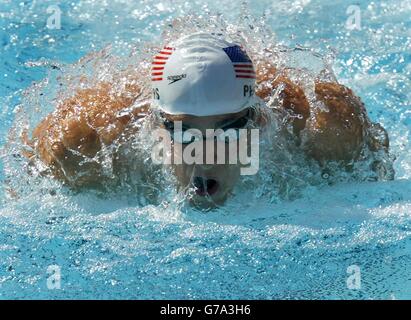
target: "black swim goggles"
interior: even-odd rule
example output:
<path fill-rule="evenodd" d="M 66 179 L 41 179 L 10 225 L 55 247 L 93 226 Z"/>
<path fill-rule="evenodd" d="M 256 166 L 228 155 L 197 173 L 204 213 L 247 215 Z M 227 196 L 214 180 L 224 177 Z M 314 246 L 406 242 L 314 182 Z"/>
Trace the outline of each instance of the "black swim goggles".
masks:
<path fill-rule="evenodd" d="M 254 118 L 254 110 L 250 107 L 245 114 L 239 118 L 233 120 L 229 120 L 225 121 L 219 127 L 214 129 L 214 133 L 212 136 L 216 142 L 217 141 L 228 143 L 231 141 L 236 141 L 240 139 L 240 129 L 244 129 L 249 128 L 253 118 Z M 182 144 L 188 144 L 194 142 L 200 141 L 204 139 L 211 139 L 206 137 L 197 130 L 189 130 L 196 128 L 191 128 L 186 125 L 182 121 L 180 129 L 175 127 L 175 122 L 167 119 L 164 113 L 160 113 L 161 120 L 166 130 L 170 133 L 172 141 Z"/>

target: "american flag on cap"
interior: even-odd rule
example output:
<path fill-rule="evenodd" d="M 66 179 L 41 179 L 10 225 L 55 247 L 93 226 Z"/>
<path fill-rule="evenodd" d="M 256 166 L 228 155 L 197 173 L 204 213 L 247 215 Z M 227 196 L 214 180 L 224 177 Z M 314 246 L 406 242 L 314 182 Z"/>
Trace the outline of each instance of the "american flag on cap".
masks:
<path fill-rule="evenodd" d="M 164 69 L 166 62 L 169 58 L 173 52 L 174 49 L 170 47 L 164 47 L 154 58 L 153 62 L 152 63 L 152 72 L 151 77 L 152 75 L 152 81 L 162 81 L 163 79 L 163 75 Z"/>
<path fill-rule="evenodd" d="M 251 60 L 248 56 L 245 51 L 243 51 L 241 47 L 237 45 L 229 47 L 223 49 L 230 59 L 233 64 L 235 70 L 236 78 L 256 79 L 255 70 L 254 72 L 253 64 Z"/>

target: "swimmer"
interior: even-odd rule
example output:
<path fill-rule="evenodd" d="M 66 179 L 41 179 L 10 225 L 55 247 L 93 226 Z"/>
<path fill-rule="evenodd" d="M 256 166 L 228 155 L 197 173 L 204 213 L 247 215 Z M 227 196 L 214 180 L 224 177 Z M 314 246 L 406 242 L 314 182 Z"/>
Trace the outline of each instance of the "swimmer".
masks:
<path fill-rule="evenodd" d="M 343 169 L 359 159 L 363 149 L 368 148 L 373 152 L 388 152 L 389 142 L 386 131 L 378 124 L 371 122 L 361 101 L 350 89 L 336 82 L 315 82 L 315 96 L 326 108 L 322 110 L 313 110 L 302 88 L 289 77 L 287 70 L 278 70 L 272 61 L 251 59 L 240 45 L 207 33 L 195 33 L 168 44 L 154 57 L 149 75 L 143 69 L 120 77 L 129 79 L 127 85 L 119 89 L 115 83 L 101 82 L 93 88 L 78 90 L 75 94 L 58 105 L 55 111 L 48 116 L 36 127 L 28 144 L 33 148 L 32 157 L 36 157 L 46 165 L 51 175 L 74 188 L 93 186 L 102 183 L 102 167 L 99 163 L 82 161 L 84 157 L 93 157 L 103 148 L 115 143 L 124 144 L 139 130 L 134 124 L 149 114 L 156 114 L 152 124 L 154 128 L 160 128 L 170 131 L 173 151 L 185 149 L 188 142 L 172 133 L 176 122 L 181 121 L 183 133 L 189 129 L 198 129 L 207 141 L 207 129 L 237 130 L 247 128 L 251 122 L 258 128 L 263 128 L 272 117 L 266 116 L 274 111 L 266 106 L 275 89 L 279 92 L 281 103 L 278 107 L 286 112 L 275 115 L 290 114 L 294 116 L 282 119 L 291 127 L 296 144 L 308 158 L 318 162 L 324 169 L 330 161 L 338 162 Z M 222 163 L 218 164 L 189 164 L 184 162 L 171 165 L 180 190 L 195 189 L 192 201 L 198 206 L 205 207 L 222 205 L 229 196 L 240 177 L 241 164 Z M 152 91 L 144 89 L 136 84 L 139 76 L 151 76 Z M 134 106 L 143 97 L 147 98 L 147 104 Z M 114 166 L 121 167 L 122 161 L 114 159 Z"/>

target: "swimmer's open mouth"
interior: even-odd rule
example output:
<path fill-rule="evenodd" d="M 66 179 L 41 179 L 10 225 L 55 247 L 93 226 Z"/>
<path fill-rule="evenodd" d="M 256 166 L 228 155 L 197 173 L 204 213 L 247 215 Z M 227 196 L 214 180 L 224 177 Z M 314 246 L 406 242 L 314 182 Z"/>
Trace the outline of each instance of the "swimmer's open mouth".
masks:
<path fill-rule="evenodd" d="M 195 177 L 193 183 L 193 184 L 195 188 L 196 194 L 201 196 L 212 195 L 217 191 L 219 187 L 219 183 L 216 180 L 212 179 L 208 179 L 200 177 Z"/>

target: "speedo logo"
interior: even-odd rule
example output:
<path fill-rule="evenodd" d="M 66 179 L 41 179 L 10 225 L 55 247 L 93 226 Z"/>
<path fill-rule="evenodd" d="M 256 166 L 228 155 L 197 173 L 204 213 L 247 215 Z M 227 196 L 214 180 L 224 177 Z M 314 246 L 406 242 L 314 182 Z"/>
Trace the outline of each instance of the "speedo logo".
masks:
<path fill-rule="evenodd" d="M 187 74 L 182 74 L 180 75 L 169 76 L 168 75 L 167 80 L 171 81 L 169 83 L 169 85 L 181 80 L 182 79 L 186 78 Z"/>

